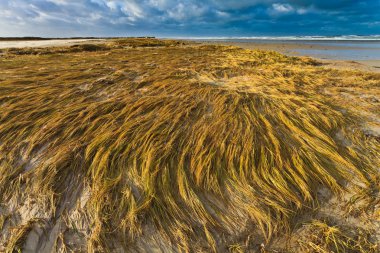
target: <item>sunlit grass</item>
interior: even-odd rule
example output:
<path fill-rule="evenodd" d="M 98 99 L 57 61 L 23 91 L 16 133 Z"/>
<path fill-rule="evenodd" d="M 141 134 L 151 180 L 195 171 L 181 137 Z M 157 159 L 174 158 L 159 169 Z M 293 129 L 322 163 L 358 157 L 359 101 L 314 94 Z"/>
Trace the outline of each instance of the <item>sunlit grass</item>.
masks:
<path fill-rule="evenodd" d="M 252 51 L 228 47 L 188 45 L 171 41 L 145 40 L 119 40 L 98 45 L 85 45 L 63 48 L 9 50 L 0 60 L 0 195 L 1 213 L 15 215 L 20 207 L 38 210 L 19 223 L 13 224 L 22 230 L 31 219 L 64 220 L 63 239 L 66 232 L 84 234 L 82 242 L 89 251 L 112 251 L 120 246 L 129 249 L 147 248 L 163 244 L 167 249 L 217 251 L 223 248 L 238 252 L 248 247 L 235 242 L 240 234 L 251 234 L 255 239 L 267 243 L 280 232 L 289 233 L 298 214 L 319 208 L 317 190 L 325 187 L 338 196 L 346 192 L 347 183 L 363 192 L 374 183 L 379 165 L 379 143 L 375 136 L 366 136 L 360 127 L 361 111 L 373 112 L 378 105 L 361 101 L 358 96 L 343 100 L 337 88 L 353 87 L 354 91 L 369 90 L 375 95 L 379 94 L 380 74 L 324 69 L 313 59 L 288 57 L 274 52 Z M 7 235 L 8 250 L 14 250 L 21 233 Z M 79 220 L 84 228 L 77 228 Z"/>
<path fill-rule="evenodd" d="M 379 252 L 379 245 L 370 241 L 374 231 L 372 230 L 355 229 L 348 227 L 342 227 L 329 225 L 328 223 L 323 221 L 314 220 L 307 224 L 305 226 L 304 236 L 298 240 L 299 248 L 299 252 L 315 252 L 322 253 L 335 252 L 339 253 L 346 252 L 355 252 L 362 253 Z"/>

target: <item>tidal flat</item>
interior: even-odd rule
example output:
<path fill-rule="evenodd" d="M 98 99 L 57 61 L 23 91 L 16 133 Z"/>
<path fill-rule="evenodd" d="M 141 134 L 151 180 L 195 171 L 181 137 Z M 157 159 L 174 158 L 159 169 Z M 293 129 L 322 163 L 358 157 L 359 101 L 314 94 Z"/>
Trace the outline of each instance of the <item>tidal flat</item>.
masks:
<path fill-rule="evenodd" d="M 380 73 L 348 69 L 336 69 L 321 61 L 307 57 L 287 56 L 271 50 L 253 50 L 230 46 L 157 39 L 116 39 L 94 44 L 89 42 L 62 47 L 26 48 L 7 48 L 0 51 L 0 251 L 13 252 L 308 252 L 380 252 Z"/>

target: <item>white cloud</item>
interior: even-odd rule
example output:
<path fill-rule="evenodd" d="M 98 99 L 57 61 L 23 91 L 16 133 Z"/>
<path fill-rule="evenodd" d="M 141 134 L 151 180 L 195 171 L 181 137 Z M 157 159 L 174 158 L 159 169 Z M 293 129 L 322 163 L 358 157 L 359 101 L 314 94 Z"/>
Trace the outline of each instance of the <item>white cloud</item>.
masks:
<path fill-rule="evenodd" d="M 218 11 L 217 9 L 216 13 L 218 17 L 225 18 L 229 18 L 230 16 L 230 14 L 226 12 L 222 11 Z"/>
<path fill-rule="evenodd" d="M 274 11 L 274 12 L 281 13 L 290 13 L 294 11 L 294 9 L 291 5 L 287 4 L 274 3 L 273 5 L 272 3 L 272 7 Z"/>
<path fill-rule="evenodd" d="M 47 2 L 49 2 L 59 5 L 66 5 L 69 3 L 65 0 L 47 0 Z"/>
<path fill-rule="evenodd" d="M 144 18 L 144 12 L 142 7 L 138 4 L 134 2 L 130 1 L 127 1 L 123 3 L 123 7 L 121 9 L 124 13 L 130 17 L 135 20 L 139 18 Z"/>
<path fill-rule="evenodd" d="M 106 7 L 107 5 L 110 9 L 114 11 L 115 10 L 117 10 L 118 6 L 116 2 L 114 1 L 107 1 L 106 3 Z"/>

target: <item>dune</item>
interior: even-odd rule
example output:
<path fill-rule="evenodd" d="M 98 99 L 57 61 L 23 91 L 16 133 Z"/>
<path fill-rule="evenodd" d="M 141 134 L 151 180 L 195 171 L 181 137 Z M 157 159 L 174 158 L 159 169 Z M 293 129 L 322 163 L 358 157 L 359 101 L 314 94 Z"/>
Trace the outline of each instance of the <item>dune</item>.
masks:
<path fill-rule="evenodd" d="M 380 176 L 380 137 L 367 129 L 379 127 L 380 97 L 380 73 L 333 69 L 312 58 L 286 56 L 273 51 L 251 50 L 230 46 L 192 44 L 171 40 L 143 39 L 119 39 L 97 44 L 88 44 L 65 47 L 3 49 L 0 62 L 0 251 L 77 252 L 378 252 L 380 240 Z"/>

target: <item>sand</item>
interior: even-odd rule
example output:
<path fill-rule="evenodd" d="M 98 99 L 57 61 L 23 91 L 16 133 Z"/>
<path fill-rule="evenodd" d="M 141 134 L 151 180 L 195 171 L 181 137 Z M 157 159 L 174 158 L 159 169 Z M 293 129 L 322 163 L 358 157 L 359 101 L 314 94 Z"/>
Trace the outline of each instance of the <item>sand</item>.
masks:
<path fill-rule="evenodd" d="M 103 40 L 99 39 L 65 39 L 57 40 L 59 39 L 55 39 L 53 40 L 25 40 L 13 41 L 15 40 L 9 41 L 0 41 L 0 49 L 9 48 L 14 48 L 35 47 L 45 47 L 64 46 L 68 46 L 76 44 L 89 43 L 87 42 L 95 43 L 99 43 Z"/>

